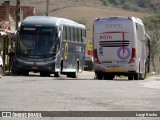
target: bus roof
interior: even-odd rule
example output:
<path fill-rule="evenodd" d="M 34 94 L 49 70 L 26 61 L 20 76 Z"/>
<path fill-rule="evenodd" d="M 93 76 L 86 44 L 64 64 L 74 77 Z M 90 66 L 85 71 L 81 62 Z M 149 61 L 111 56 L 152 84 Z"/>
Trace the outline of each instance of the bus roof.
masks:
<path fill-rule="evenodd" d="M 42 25 L 46 26 L 50 26 L 50 25 L 54 26 L 58 26 L 62 24 L 63 25 L 73 26 L 85 29 L 85 26 L 83 25 L 68 19 L 55 17 L 47 16 L 32 16 L 28 17 L 23 20 L 21 25 L 31 26 L 29 25 L 36 26 L 44 26 Z"/>
<path fill-rule="evenodd" d="M 140 23 L 143 23 L 141 19 L 139 18 L 138 18 L 131 16 L 111 16 L 107 17 L 101 18 L 96 18 L 95 21 L 103 20 L 101 21 L 106 20 L 118 20 L 116 19 L 121 20 L 127 20 L 125 19 L 136 21 Z"/>

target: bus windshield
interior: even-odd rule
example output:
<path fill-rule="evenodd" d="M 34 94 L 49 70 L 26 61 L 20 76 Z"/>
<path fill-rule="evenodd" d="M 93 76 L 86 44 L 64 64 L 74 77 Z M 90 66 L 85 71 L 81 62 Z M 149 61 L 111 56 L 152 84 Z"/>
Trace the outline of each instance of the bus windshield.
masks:
<path fill-rule="evenodd" d="M 18 53 L 22 55 L 44 55 L 55 54 L 57 51 L 58 40 L 57 37 L 57 28 L 55 27 L 22 27 L 19 34 L 18 45 Z"/>

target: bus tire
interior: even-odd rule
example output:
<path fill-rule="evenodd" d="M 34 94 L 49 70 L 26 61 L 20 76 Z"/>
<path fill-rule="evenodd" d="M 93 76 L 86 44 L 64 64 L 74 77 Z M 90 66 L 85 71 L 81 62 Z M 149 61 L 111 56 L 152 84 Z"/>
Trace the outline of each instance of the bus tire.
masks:
<path fill-rule="evenodd" d="M 113 80 L 114 76 L 115 75 L 109 74 L 104 74 L 104 79 L 107 80 Z"/>
<path fill-rule="evenodd" d="M 72 73 L 68 72 L 67 75 L 67 77 L 72 77 Z"/>
<path fill-rule="evenodd" d="M 60 77 L 60 72 L 55 72 L 54 75 L 56 77 Z"/>
<path fill-rule="evenodd" d="M 2 77 L 3 72 L 2 65 L 0 65 L 0 77 Z"/>
<path fill-rule="evenodd" d="M 139 80 L 139 73 L 135 73 L 134 76 L 134 80 Z"/>
<path fill-rule="evenodd" d="M 103 73 L 99 72 L 96 72 L 98 73 L 94 73 L 96 74 L 96 77 L 98 80 L 102 80 L 103 78 Z"/>
<path fill-rule="evenodd" d="M 128 75 L 128 80 L 133 80 L 134 76 L 131 74 Z"/>
<path fill-rule="evenodd" d="M 148 70 L 147 69 L 147 64 L 145 64 L 145 69 L 144 73 L 139 73 L 139 78 L 140 80 L 144 80 L 146 76 Z"/>
<path fill-rule="evenodd" d="M 18 68 L 15 62 L 13 62 L 11 68 L 11 74 L 16 75 L 21 75 L 22 74 L 22 70 Z"/>
<path fill-rule="evenodd" d="M 139 80 L 140 74 L 140 64 L 139 62 L 139 67 L 138 72 L 134 74 L 134 80 Z"/>
<path fill-rule="evenodd" d="M 72 73 L 72 78 L 77 78 L 78 76 L 79 67 L 79 63 L 77 63 L 76 66 L 76 71 Z"/>
<path fill-rule="evenodd" d="M 60 74 L 63 74 L 63 59 L 61 62 L 60 70 Z"/>
<path fill-rule="evenodd" d="M 45 72 L 40 72 L 40 76 L 45 77 L 49 76 L 48 77 L 51 75 L 49 74 L 51 73 Z"/>
<path fill-rule="evenodd" d="M 29 74 L 29 71 L 23 71 L 23 75 L 26 76 L 30 75 Z"/>

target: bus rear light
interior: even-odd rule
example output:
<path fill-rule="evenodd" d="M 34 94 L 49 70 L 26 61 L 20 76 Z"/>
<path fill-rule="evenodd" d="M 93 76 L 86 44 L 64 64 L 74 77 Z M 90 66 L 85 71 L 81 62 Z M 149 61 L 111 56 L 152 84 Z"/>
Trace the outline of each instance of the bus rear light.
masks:
<path fill-rule="evenodd" d="M 95 21 L 101 20 L 100 19 L 100 18 L 96 18 Z"/>
<path fill-rule="evenodd" d="M 131 58 L 129 62 L 130 63 L 132 63 L 136 61 L 136 49 L 134 48 L 132 48 Z"/>
<path fill-rule="evenodd" d="M 127 18 L 130 20 L 132 20 L 133 16 L 131 16 Z"/>
<path fill-rule="evenodd" d="M 100 64 L 100 62 L 98 58 L 97 49 L 94 49 L 93 55 L 94 57 L 94 62 Z"/>

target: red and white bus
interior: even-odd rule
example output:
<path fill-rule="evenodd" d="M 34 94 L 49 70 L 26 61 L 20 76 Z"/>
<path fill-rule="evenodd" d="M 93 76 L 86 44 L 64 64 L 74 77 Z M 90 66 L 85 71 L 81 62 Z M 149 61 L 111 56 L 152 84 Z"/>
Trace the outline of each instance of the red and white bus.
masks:
<path fill-rule="evenodd" d="M 128 79 L 131 80 L 145 79 L 146 74 L 149 64 L 149 43 L 150 39 L 148 35 L 146 35 L 144 26 L 143 22 L 139 18 L 131 17 L 109 17 L 105 18 L 100 18 L 95 20 L 93 26 L 93 38 L 94 60 L 94 67 L 95 73 L 98 79 L 113 79 L 115 75 L 119 75 L 117 76 L 123 75 L 128 76 Z"/>

